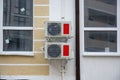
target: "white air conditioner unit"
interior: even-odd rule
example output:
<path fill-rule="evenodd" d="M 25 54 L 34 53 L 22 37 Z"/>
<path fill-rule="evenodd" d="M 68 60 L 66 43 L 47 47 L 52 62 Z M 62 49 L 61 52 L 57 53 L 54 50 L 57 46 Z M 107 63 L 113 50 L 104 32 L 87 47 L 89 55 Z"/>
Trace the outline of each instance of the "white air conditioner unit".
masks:
<path fill-rule="evenodd" d="M 69 21 L 48 21 L 46 22 L 45 23 L 45 36 L 48 37 L 63 37 L 61 36 L 66 37 L 71 35 L 71 22 Z"/>
<path fill-rule="evenodd" d="M 73 58 L 73 53 L 71 49 L 71 47 L 69 43 L 46 43 L 45 46 L 45 58 L 48 59 L 69 59 Z"/>

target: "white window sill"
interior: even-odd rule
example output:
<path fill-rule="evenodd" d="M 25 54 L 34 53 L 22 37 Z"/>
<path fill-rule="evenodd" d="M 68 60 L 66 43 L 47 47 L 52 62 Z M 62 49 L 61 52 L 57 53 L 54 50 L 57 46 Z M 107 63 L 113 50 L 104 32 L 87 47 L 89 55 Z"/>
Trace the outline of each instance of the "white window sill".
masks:
<path fill-rule="evenodd" d="M 34 53 L 31 51 L 18 51 L 20 52 L 16 51 L 3 51 L 5 52 L 1 52 L 0 55 L 13 55 L 26 56 L 34 56 Z"/>
<path fill-rule="evenodd" d="M 114 52 L 85 52 L 84 51 L 83 56 L 94 56 L 92 57 L 97 56 L 95 57 L 99 56 L 97 57 L 101 56 L 104 57 L 107 56 L 105 57 L 109 56 L 107 57 L 112 56 L 110 57 L 115 56 L 117 56 L 115 57 L 120 56 L 120 53 Z"/>

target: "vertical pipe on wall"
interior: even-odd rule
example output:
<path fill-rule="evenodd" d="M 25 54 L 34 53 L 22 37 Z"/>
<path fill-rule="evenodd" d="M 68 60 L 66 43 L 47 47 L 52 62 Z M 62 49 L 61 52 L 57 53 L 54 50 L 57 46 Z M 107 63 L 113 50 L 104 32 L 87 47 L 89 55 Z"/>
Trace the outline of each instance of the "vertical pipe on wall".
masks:
<path fill-rule="evenodd" d="M 76 36 L 75 34 L 76 40 L 75 39 L 76 49 L 76 80 L 80 80 L 80 50 L 79 41 L 80 43 L 79 36 L 80 38 L 79 33 L 80 35 L 79 30 L 79 0 L 75 0 L 75 19 L 76 31 L 75 30 L 76 34 L 75 32 Z"/>

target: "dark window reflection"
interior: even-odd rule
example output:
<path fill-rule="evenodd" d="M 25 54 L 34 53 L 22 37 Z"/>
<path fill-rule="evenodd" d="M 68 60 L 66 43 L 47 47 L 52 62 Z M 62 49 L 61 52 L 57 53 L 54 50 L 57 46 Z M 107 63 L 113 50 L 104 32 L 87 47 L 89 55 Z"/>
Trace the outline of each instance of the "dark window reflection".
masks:
<path fill-rule="evenodd" d="M 117 9 L 116 5 L 117 7 L 116 0 L 84 0 L 85 2 L 84 10 L 85 16 L 84 15 L 85 20 L 84 18 L 84 23 L 85 27 L 116 27 L 117 25 L 117 20 L 116 22 L 117 18 L 116 17 L 117 13 Z"/>
<path fill-rule="evenodd" d="M 88 9 L 89 15 L 88 19 L 89 21 L 93 21 L 94 22 L 95 21 L 97 23 L 97 22 L 101 22 L 99 24 L 93 24 L 89 26 L 95 27 L 97 25 L 97 26 L 101 26 L 102 27 L 102 26 L 106 26 L 107 27 L 107 26 L 110 27 L 110 26 L 115 26 L 116 27 L 116 16 L 115 15 L 112 15 L 107 13 L 101 12 L 100 11 L 94 10 L 93 9 Z M 103 22 L 103 25 L 102 25 Z M 101 23 L 101 24 L 100 24 Z M 105 25 L 106 24 L 106 25 Z"/>
<path fill-rule="evenodd" d="M 115 31 L 85 31 L 85 51 L 92 52 L 117 52 L 117 32 Z"/>
<path fill-rule="evenodd" d="M 16 30 L 15 31 L 13 30 L 4 30 L 3 33 L 3 37 L 4 35 L 3 40 L 3 50 L 6 51 L 32 51 L 32 47 L 33 43 L 32 44 L 33 38 L 32 31 L 30 31 L 26 30 L 28 31 L 23 30 L 25 31 L 19 30 L 20 31 Z"/>
<path fill-rule="evenodd" d="M 116 0 L 95 0 L 98 1 L 108 4 L 112 5 L 116 5 L 117 1 L 116 3 Z"/>
<path fill-rule="evenodd" d="M 4 9 L 3 16 L 3 25 L 6 26 L 32 26 L 33 24 L 33 1 L 31 0 L 3 0 L 4 4 L 4 8 L 2 9 Z"/>

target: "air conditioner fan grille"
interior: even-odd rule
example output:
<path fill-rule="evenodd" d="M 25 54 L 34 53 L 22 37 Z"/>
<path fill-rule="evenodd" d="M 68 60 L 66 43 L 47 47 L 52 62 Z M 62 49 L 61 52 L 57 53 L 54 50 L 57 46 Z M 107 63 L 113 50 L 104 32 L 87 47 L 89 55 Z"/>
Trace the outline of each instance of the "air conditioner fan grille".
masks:
<path fill-rule="evenodd" d="M 53 44 L 54 45 L 49 45 L 48 48 L 48 55 L 51 57 L 59 57 L 61 53 L 61 47 L 59 45 Z"/>
<path fill-rule="evenodd" d="M 61 32 L 61 24 L 59 23 L 48 23 L 48 29 L 47 27 L 48 34 L 53 35 L 51 36 L 59 35 Z"/>

